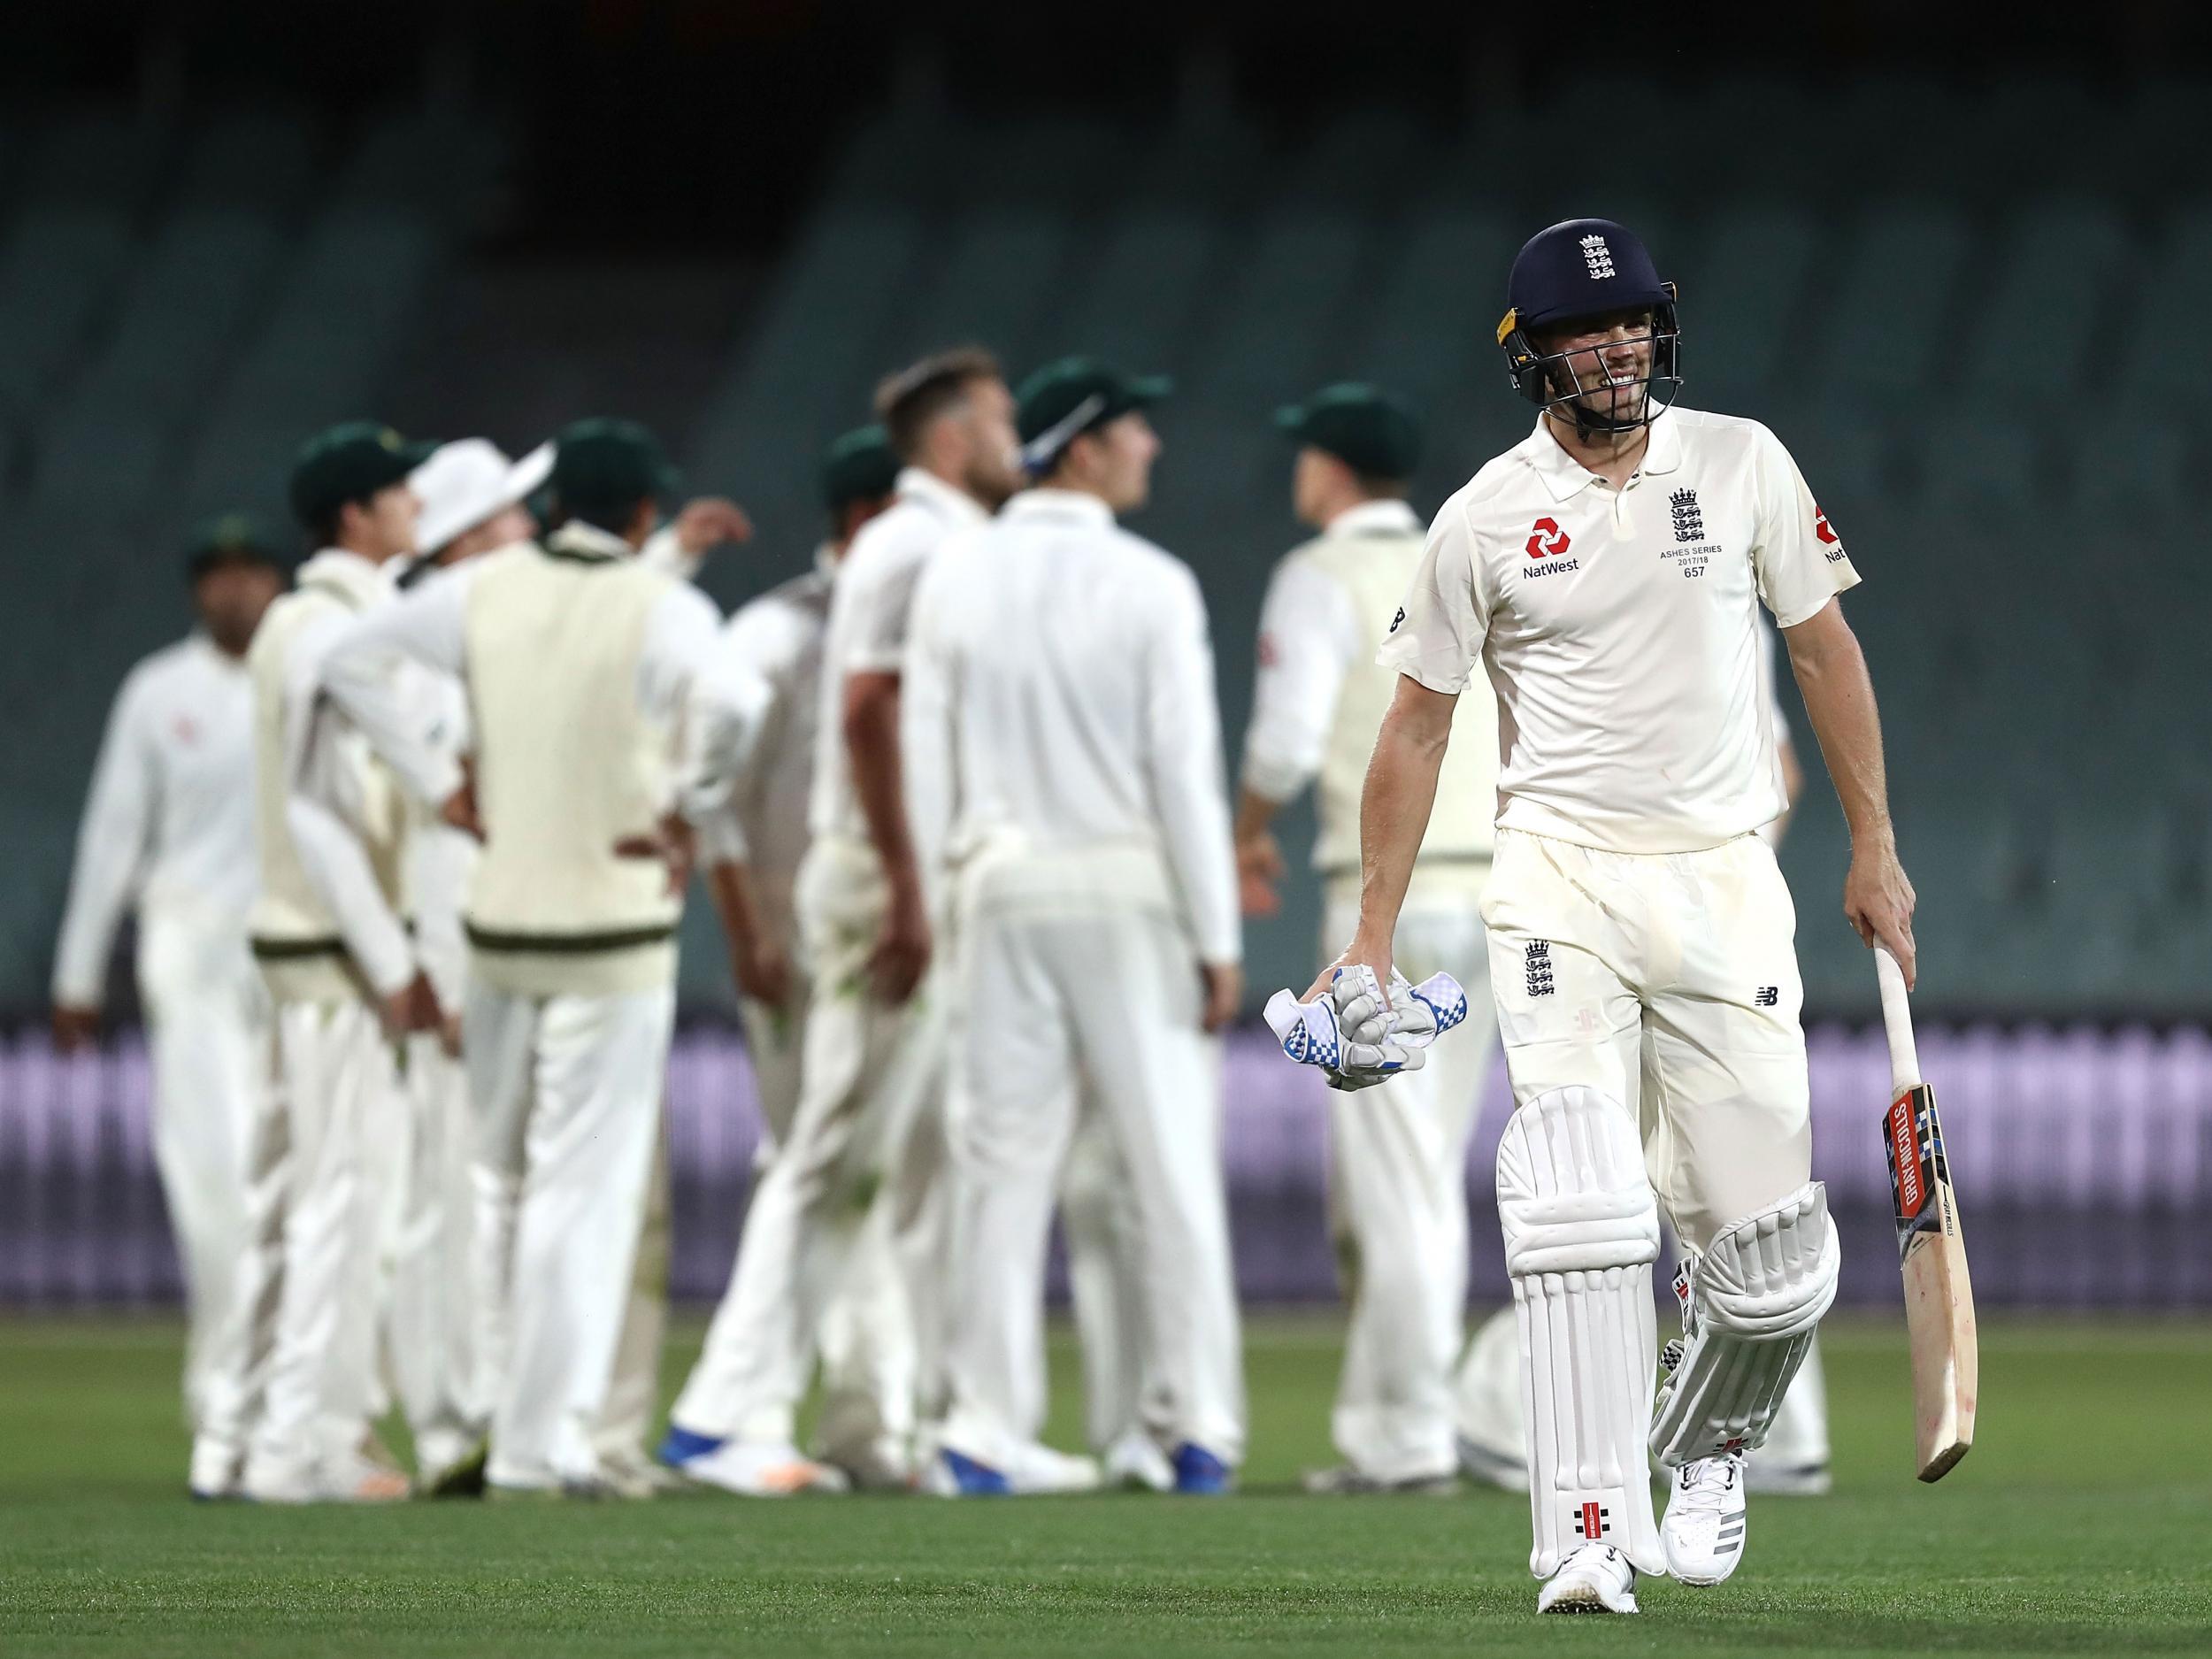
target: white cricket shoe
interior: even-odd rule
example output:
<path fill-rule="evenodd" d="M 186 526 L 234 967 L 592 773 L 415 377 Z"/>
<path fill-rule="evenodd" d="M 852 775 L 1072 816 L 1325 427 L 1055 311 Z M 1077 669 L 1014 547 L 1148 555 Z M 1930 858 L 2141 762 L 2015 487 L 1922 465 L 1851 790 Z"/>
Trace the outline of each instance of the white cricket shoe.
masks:
<path fill-rule="evenodd" d="M 191 1452 L 188 1484 L 191 1497 L 202 1501 L 226 1501 L 244 1498 L 244 1453 L 232 1443 L 201 1436 L 195 1439 Z"/>
<path fill-rule="evenodd" d="M 1669 1571 L 1678 1581 L 1688 1586 L 1710 1586 L 1724 1581 L 1741 1561 L 1745 1541 L 1747 1509 L 1743 1455 L 1737 1452 L 1685 1463 L 1675 1471 L 1661 1531 Z"/>
<path fill-rule="evenodd" d="M 1092 1456 L 1063 1453 L 1041 1443 L 1032 1442 L 1017 1448 L 1009 1463 L 1007 1472 L 1016 1494 L 1052 1494 L 1093 1492 L 1100 1489 L 1103 1480 L 1099 1462 Z"/>
<path fill-rule="evenodd" d="M 384 1503 L 401 1502 L 411 1496 L 411 1484 L 404 1474 L 377 1459 L 358 1454 L 349 1454 L 316 1464 L 273 1468 L 265 1463 L 250 1463 L 243 1485 L 243 1494 L 254 1502 L 275 1504 Z"/>
<path fill-rule="evenodd" d="M 806 1493 L 841 1494 L 850 1490 L 850 1481 L 841 1470 L 803 1456 L 795 1447 L 732 1440 L 712 1452 L 687 1460 L 680 1469 L 684 1478 L 745 1497 L 785 1497 Z"/>
<path fill-rule="evenodd" d="M 1140 1430 L 1127 1430 L 1105 1449 L 1102 1462 L 1104 1484 L 1116 1488 L 1165 1493 L 1174 1490 L 1175 1471 L 1166 1454 L 1149 1435 Z"/>
<path fill-rule="evenodd" d="M 683 1475 L 652 1462 L 641 1448 L 626 1448 L 614 1455 L 601 1455 L 599 1478 L 609 1495 L 626 1501 L 649 1500 L 680 1488 L 684 1484 Z"/>
<path fill-rule="evenodd" d="M 911 1491 L 915 1486 L 915 1473 L 907 1449 L 897 1436 L 885 1435 L 862 1443 L 822 1450 L 816 1459 L 843 1472 L 856 1490 L 866 1492 Z"/>
<path fill-rule="evenodd" d="M 1099 1489 L 1102 1479 L 1099 1464 L 1093 1457 L 1066 1455 L 1035 1441 L 1012 1447 L 1002 1463 L 986 1463 L 948 1445 L 941 1445 L 918 1486 L 928 1495 L 956 1498 L 1050 1495 L 1093 1492 Z"/>
<path fill-rule="evenodd" d="M 1634 1593 L 1636 1573 L 1625 1556 L 1613 1546 L 1588 1542 L 1574 1551 L 1539 1593 L 1539 1614 L 1635 1614 L 1640 1612 Z"/>

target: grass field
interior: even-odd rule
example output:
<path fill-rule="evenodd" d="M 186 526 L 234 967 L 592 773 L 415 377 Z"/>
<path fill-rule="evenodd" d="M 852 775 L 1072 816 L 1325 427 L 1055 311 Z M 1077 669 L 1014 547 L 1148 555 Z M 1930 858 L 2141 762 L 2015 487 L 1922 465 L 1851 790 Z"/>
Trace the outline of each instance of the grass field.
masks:
<path fill-rule="evenodd" d="M 1248 1333 L 1255 1443 L 1244 1494 L 1217 1503 L 1132 1496 L 959 1504 L 901 1497 L 755 1503 L 697 1495 L 634 1505 L 413 1505 L 373 1512 L 190 1505 L 181 1495 L 184 1443 L 173 1402 L 178 1329 L 167 1321 L 0 1320 L 0 1655 L 418 1655 L 1252 1654 L 2212 1654 L 2212 1325 L 2009 1322 L 1985 1329 L 1981 1439 L 1971 1458 L 1939 1487 L 1912 1481 L 1901 1334 L 1888 1324 L 1834 1322 L 1826 1339 L 1838 1461 L 1837 1494 L 1825 1500 L 1754 1500 L 1747 1564 L 1727 1586 L 1701 1592 L 1647 1581 L 1640 1621 L 1535 1620 L 1525 1499 L 1483 1491 L 1445 1499 L 1308 1500 L 1289 1489 L 1300 1468 L 1324 1461 L 1337 1326 L 1322 1318 L 1255 1320 Z M 1054 1438 L 1072 1445 L 1071 1363 L 1057 1350 Z M 672 1343 L 665 1382 L 679 1383 L 699 1334 L 695 1325 Z"/>

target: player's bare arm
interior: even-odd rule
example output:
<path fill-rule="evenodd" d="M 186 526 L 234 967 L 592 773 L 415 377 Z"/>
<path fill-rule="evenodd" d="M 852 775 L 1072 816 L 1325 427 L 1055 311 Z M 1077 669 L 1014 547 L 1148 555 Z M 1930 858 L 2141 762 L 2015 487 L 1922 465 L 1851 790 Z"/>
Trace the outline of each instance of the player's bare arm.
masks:
<path fill-rule="evenodd" d="M 1278 887 L 1287 866 L 1270 826 L 1280 804 L 1247 786 L 1240 790 L 1233 831 L 1241 910 L 1246 916 L 1265 918 L 1279 915 L 1281 906 Z"/>
<path fill-rule="evenodd" d="M 918 986 L 927 964 L 931 941 L 918 865 L 904 809 L 900 738 L 900 675 L 892 672 L 864 672 L 847 676 L 843 710 L 843 731 L 852 765 L 855 792 L 872 843 L 882 864 L 888 889 L 888 905 L 871 968 L 879 994 L 890 1003 L 905 1002 Z"/>
<path fill-rule="evenodd" d="M 763 918 L 754 896 L 748 866 L 735 861 L 718 861 L 708 870 L 708 885 L 726 939 L 733 981 L 744 995 L 778 1010 L 787 1005 L 791 987 L 791 966 L 786 948 Z"/>
<path fill-rule="evenodd" d="M 1396 924 L 1429 819 L 1457 703 L 1457 695 L 1436 692 L 1402 675 L 1380 728 L 1363 788 L 1361 816 L 1362 885 L 1359 918 L 1355 937 L 1344 953 L 1323 972 L 1306 994 L 1309 1000 L 1326 989 L 1331 972 L 1336 966 L 1367 965 L 1375 971 L 1379 984 L 1388 986 Z"/>
<path fill-rule="evenodd" d="M 1853 854 L 1842 895 L 1845 916 L 1868 945 L 1885 944 L 1896 956 L 1909 987 L 1917 973 L 1911 920 L 1916 895 L 1899 861 L 1888 803 L 1885 765 L 1877 706 L 1863 655 L 1838 602 L 1832 600 L 1811 618 L 1782 632 L 1804 703 L 1849 828 Z"/>

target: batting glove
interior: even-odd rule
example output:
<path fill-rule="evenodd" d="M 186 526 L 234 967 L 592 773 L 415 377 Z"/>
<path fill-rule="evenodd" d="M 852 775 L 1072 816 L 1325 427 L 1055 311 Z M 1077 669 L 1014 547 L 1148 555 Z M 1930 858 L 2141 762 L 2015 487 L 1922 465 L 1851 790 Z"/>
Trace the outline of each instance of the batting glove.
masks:
<path fill-rule="evenodd" d="M 1355 1091 L 1425 1064 L 1425 1050 L 1442 1033 L 1465 1020 L 1468 1007 L 1463 991 L 1449 975 L 1440 972 L 1415 987 L 1394 970 L 1387 999 L 1373 971 L 1363 964 L 1336 970 L 1328 990 L 1310 1003 L 1299 1003 L 1289 990 L 1278 991 L 1266 1005 L 1265 1015 L 1289 1059 L 1322 1068 L 1332 1088 Z"/>

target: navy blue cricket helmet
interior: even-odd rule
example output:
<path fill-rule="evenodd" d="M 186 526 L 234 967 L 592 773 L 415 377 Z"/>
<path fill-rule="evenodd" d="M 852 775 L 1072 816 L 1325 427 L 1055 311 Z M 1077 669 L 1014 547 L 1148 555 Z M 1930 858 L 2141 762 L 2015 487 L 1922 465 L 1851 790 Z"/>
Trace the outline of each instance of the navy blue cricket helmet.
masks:
<path fill-rule="evenodd" d="M 1571 412 L 1580 430 L 1630 430 L 1650 422 L 1671 403 L 1681 383 L 1676 285 L 1660 279 L 1649 252 L 1632 233 L 1609 219 L 1581 219 L 1556 224 L 1530 238 L 1517 257 L 1509 279 L 1509 309 L 1496 333 L 1516 390 L 1542 409 Z M 1581 389 L 1565 354 L 1540 351 L 1532 335 L 1559 324 L 1607 313 L 1649 308 L 1653 318 L 1652 364 L 1639 413 L 1632 418 L 1594 412 L 1581 400 Z M 1651 388 L 1664 382 L 1664 399 L 1654 407 Z"/>

